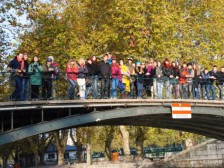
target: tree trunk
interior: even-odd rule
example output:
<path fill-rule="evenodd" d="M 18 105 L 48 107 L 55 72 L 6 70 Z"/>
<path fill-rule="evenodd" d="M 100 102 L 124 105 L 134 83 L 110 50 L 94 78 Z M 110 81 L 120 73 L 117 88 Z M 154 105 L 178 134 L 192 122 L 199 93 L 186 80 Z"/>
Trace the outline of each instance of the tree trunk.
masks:
<path fill-rule="evenodd" d="M 187 149 L 192 148 L 194 145 L 194 143 L 192 139 L 188 139 L 184 140 L 184 148 Z"/>
<path fill-rule="evenodd" d="M 63 130 L 54 132 L 54 136 L 57 147 L 58 153 L 58 165 L 63 165 L 64 163 L 64 155 L 67 143 L 68 135 L 68 130 L 66 129 L 67 130 Z"/>
<path fill-rule="evenodd" d="M 115 130 L 113 126 L 110 128 L 109 134 L 108 132 L 107 138 L 105 142 L 105 147 L 104 151 L 106 155 L 106 156 L 110 162 L 112 159 L 111 146 L 113 138 L 114 138 L 114 134 Z"/>
<path fill-rule="evenodd" d="M 40 165 L 45 165 L 44 160 L 44 156 L 45 152 L 42 152 L 39 154 L 40 158 Z"/>
<path fill-rule="evenodd" d="M 122 138 L 122 143 L 125 157 L 124 159 L 125 161 L 129 161 L 131 160 L 131 156 L 129 142 L 129 132 L 127 131 L 125 126 L 120 126 L 120 130 Z"/>
<path fill-rule="evenodd" d="M 143 158 L 143 149 L 144 139 L 145 141 L 144 137 L 144 133 L 141 127 L 139 127 L 137 128 L 136 141 L 136 145 L 137 155 L 137 159 L 140 160 Z"/>
<path fill-rule="evenodd" d="M 82 153 L 82 149 L 83 143 L 82 145 L 81 138 L 82 138 L 80 134 L 78 133 L 79 129 L 77 127 L 76 131 L 77 132 L 73 134 L 73 132 L 71 128 L 70 131 L 70 136 L 75 147 L 76 145 L 77 149 L 77 155 L 78 163 L 82 163 L 83 161 Z"/>
<path fill-rule="evenodd" d="M 77 158 L 79 163 L 82 163 L 83 162 L 82 151 L 82 144 L 78 144 L 76 145 L 77 149 Z"/>
<path fill-rule="evenodd" d="M 7 163 L 8 157 L 2 157 L 3 163 L 3 168 L 7 168 Z"/>
<path fill-rule="evenodd" d="M 40 158 L 38 152 L 38 150 L 36 150 L 34 151 L 34 155 L 35 167 L 36 167 L 40 165 Z"/>
<path fill-rule="evenodd" d="M 58 165 L 64 165 L 64 150 L 62 148 L 58 148 Z"/>
<path fill-rule="evenodd" d="M 86 148 L 87 152 L 87 165 L 91 165 L 92 163 L 91 149 L 91 146 L 89 142 L 87 145 L 87 150 Z"/>

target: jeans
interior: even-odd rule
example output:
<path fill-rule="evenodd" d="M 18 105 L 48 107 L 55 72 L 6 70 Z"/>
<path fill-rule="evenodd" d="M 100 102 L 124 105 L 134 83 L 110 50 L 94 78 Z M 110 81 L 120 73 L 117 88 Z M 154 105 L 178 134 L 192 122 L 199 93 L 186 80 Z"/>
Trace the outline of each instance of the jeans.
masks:
<path fill-rule="evenodd" d="M 68 91 L 69 95 L 69 99 L 72 100 L 74 99 L 75 95 L 75 91 L 76 83 L 77 81 L 70 79 L 68 79 L 68 81 L 70 85 L 70 87 Z"/>
<path fill-rule="evenodd" d="M 166 98 L 169 99 L 171 98 L 172 89 L 172 85 L 170 83 L 169 79 L 165 79 L 164 83 L 165 82 L 166 96 Z"/>
<path fill-rule="evenodd" d="M 210 89 L 208 90 L 210 90 L 212 94 L 212 98 L 211 96 L 210 99 L 215 100 L 216 98 L 215 90 L 215 86 L 212 84 L 210 84 Z"/>
<path fill-rule="evenodd" d="M 200 98 L 199 93 L 199 88 L 198 87 L 194 87 L 193 90 L 193 95 L 195 99 L 199 99 Z"/>
<path fill-rule="evenodd" d="M 77 83 L 79 87 L 79 95 L 80 99 L 85 99 L 85 97 L 86 85 L 85 78 L 78 78 L 77 81 Z"/>
<path fill-rule="evenodd" d="M 157 96 L 157 79 L 155 78 L 153 78 L 153 86 L 152 93 L 152 97 L 156 98 Z"/>
<path fill-rule="evenodd" d="M 108 96 L 109 90 L 109 85 L 110 79 L 108 78 L 102 78 L 101 81 L 101 97 L 102 99 L 110 97 Z"/>
<path fill-rule="evenodd" d="M 143 83 L 142 83 L 138 81 L 137 82 L 137 98 L 142 98 L 143 92 Z"/>
<path fill-rule="evenodd" d="M 23 86 L 22 91 L 22 100 L 28 100 L 29 99 L 30 89 L 30 82 L 29 78 L 23 78 L 23 81 L 22 86 L 23 84 L 22 88 Z"/>
<path fill-rule="evenodd" d="M 97 99 L 98 97 L 98 75 L 94 75 L 92 81 L 92 95 L 94 99 Z"/>
<path fill-rule="evenodd" d="M 175 99 L 179 98 L 180 94 L 180 88 L 179 84 L 173 84 L 174 93 L 174 97 Z"/>
<path fill-rule="evenodd" d="M 224 85 L 218 85 L 219 93 L 219 99 L 221 99 L 222 101 L 223 97 L 224 89 Z"/>
<path fill-rule="evenodd" d="M 162 94 L 163 86 L 163 82 L 161 81 L 157 81 L 157 97 L 158 99 L 162 99 Z"/>
<path fill-rule="evenodd" d="M 209 84 L 205 84 L 205 88 L 206 94 L 207 99 L 210 100 L 211 99 L 210 94 L 210 89 L 211 85 Z"/>
<path fill-rule="evenodd" d="M 187 85 L 188 89 L 187 92 L 188 90 L 188 98 L 192 98 L 191 97 L 193 90 L 193 84 L 194 83 L 191 82 L 187 83 L 188 87 Z"/>
<path fill-rule="evenodd" d="M 111 81 L 111 88 L 112 86 L 111 95 L 112 98 L 116 98 L 117 96 L 117 88 L 119 80 L 118 78 L 113 78 Z"/>
<path fill-rule="evenodd" d="M 188 94 L 187 90 L 188 88 L 188 84 L 186 83 L 184 84 L 180 84 L 180 88 L 181 98 L 186 99 L 188 98 Z"/>
<path fill-rule="evenodd" d="M 130 82 L 130 92 L 128 93 L 128 97 L 131 98 L 135 98 L 134 94 L 135 82 Z"/>
<path fill-rule="evenodd" d="M 14 76 L 15 86 L 16 87 L 15 90 L 10 97 L 12 97 L 9 99 L 14 100 L 18 100 L 22 101 L 23 99 L 22 98 L 22 94 L 23 82 L 23 78 L 19 76 L 15 75 L 17 76 Z"/>

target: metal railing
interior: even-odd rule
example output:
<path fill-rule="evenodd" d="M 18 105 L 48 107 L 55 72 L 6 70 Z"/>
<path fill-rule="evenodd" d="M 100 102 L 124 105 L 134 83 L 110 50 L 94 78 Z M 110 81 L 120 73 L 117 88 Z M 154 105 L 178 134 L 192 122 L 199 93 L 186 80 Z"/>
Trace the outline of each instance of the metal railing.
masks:
<path fill-rule="evenodd" d="M 80 85 L 75 81 L 76 86 L 72 89 L 65 72 L 61 72 L 60 78 L 58 80 L 50 79 L 48 80 L 42 79 L 42 83 L 39 87 L 38 95 L 34 99 L 30 95 L 34 94 L 29 83 L 27 87 L 24 84 L 24 80 L 29 80 L 29 78 L 20 77 L 22 81 L 22 88 L 14 97 L 18 96 L 18 99 L 14 99 L 12 96 L 16 88 L 15 75 L 5 72 L 0 72 L 0 101 L 27 100 L 55 100 L 84 99 L 98 99 L 111 98 L 148 99 L 146 98 L 155 99 L 173 99 L 171 98 L 178 99 L 218 99 L 223 100 L 223 96 L 220 98 L 220 93 L 224 94 L 224 85 L 218 87 L 215 83 L 211 83 L 210 80 L 200 79 L 197 83 L 197 87 L 195 87 L 195 81 L 188 83 L 180 84 L 177 79 L 176 82 L 174 82 L 167 78 L 163 78 L 159 79 L 155 78 L 150 78 L 146 76 L 140 78 L 136 75 L 128 77 L 126 75 L 126 78 L 129 83 L 130 87 L 130 91 L 126 91 L 125 84 L 120 81 L 113 86 L 112 79 L 108 77 L 108 86 L 104 92 L 107 96 L 102 96 L 102 76 L 88 76 L 85 80 L 85 82 Z M 45 81 L 45 85 L 50 85 L 50 90 L 44 89 L 43 81 Z M 80 92 L 85 92 L 84 98 L 80 96 Z M 115 97 L 111 95 L 114 90 L 116 92 Z M 74 89 L 73 93 L 70 92 Z M 89 93 L 87 95 L 87 89 Z M 96 92 L 93 94 L 94 90 Z"/>

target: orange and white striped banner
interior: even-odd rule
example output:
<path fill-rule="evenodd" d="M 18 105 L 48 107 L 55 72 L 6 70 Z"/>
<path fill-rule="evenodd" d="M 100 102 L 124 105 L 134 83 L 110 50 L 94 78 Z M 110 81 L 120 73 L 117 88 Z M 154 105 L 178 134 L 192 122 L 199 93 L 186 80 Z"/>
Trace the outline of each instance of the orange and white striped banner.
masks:
<path fill-rule="evenodd" d="M 171 108 L 172 106 L 172 118 L 175 119 L 187 119 L 192 118 L 192 114 L 191 105 L 186 103 L 172 103 Z"/>

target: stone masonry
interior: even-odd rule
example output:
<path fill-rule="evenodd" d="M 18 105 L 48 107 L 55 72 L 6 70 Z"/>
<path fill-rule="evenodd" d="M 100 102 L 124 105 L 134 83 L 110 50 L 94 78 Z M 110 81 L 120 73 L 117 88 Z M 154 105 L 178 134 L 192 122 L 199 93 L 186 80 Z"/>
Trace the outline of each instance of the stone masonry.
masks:
<path fill-rule="evenodd" d="M 223 168 L 224 166 L 224 141 L 217 140 L 213 139 L 212 139 L 208 141 L 191 148 L 187 150 L 181 152 L 169 158 L 165 159 L 163 165 L 160 167 L 169 168 Z"/>

